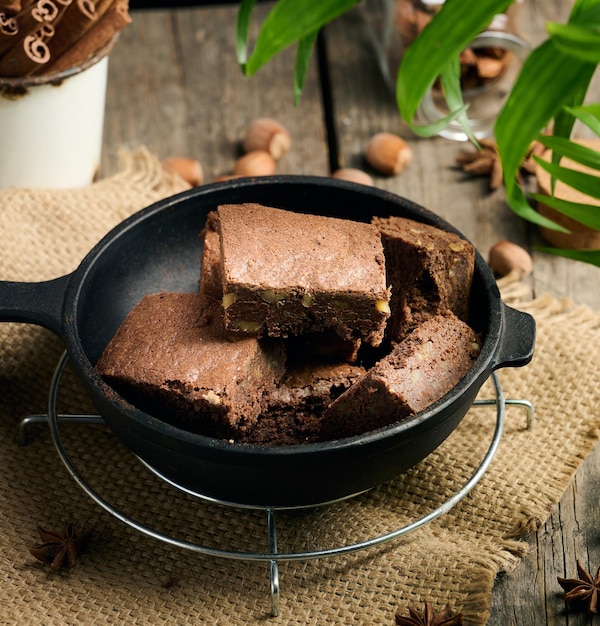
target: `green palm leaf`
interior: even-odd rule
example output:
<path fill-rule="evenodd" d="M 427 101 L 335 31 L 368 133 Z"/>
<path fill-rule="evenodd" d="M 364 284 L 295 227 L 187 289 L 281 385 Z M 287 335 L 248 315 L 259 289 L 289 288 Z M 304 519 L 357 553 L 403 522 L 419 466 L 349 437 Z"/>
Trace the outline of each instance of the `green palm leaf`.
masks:
<path fill-rule="evenodd" d="M 238 12 L 237 19 L 236 42 L 236 50 L 238 61 L 244 72 L 247 60 L 247 50 L 249 33 L 249 29 L 252 13 L 257 0 L 242 0 Z"/>
<path fill-rule="evenodd" d="M 600 152 L 575 141 L 551 135 L 539 135 L 538 141 L 552 150 L 554 154 L 568 158 L 583 165 L 591 168 L 600 169 Z M 600 186 L 597 193 L 600 195 Z"/>
<path fill-rule="evenodd" d="M 600 103 L 576 107 L 565 107 L 570 114 L 581 121 L 589 127 L 595 134 L 600 136 Z"/>
<path fill-rule="evenodd" d="M 593 229 L 600 231 L 600 206 L 591 205 L 580 203 L 576 203 L 568 201 L 552 196 L 547 196 L 540 194 L 532 194 L 532 198 L 561 213 Z"/>
<path fill-rule="evenodd" d="M 552 40 L 557 48 L 569 55 L 582 60 L 596 64 L 600 62 L 600 32 L 597 27 L 593 28 L 570 24 L 564 24 L 548 23 L 547 28 Z"/>
<path fill-rule="evenodd" d="M 300 101 L 314 45 L 319 32 L 317 29 L 315 32 L 301 39 L 298 43 L 294 76 L 294 102 L 297 106 Z"/>
<path fill-rule="evenodd" d="M 600 250 L 579 250 L 563 249 L 548 247 L 540 247 L 535 250 L 553 255 L 572 259 L 600 267 Z"/>
<path fill-rule="evenodd" d="M 532 141 L 561 108 L 579 88 L 582 83 L 587 85 L 595 69 L 595 65 L 569 56 L 556 49 L 549 40 L 541 45 L 528 56 L 506 102 L 495 123 L 495 134 L 504 169 L 506 190 L 509 198 L 519 204 L 519 195 L 514 191 L 517 186 L 516 176 L 522 161 Z M 540 93 L 545 95 L 540 99 Z"/>
<path fill-rule="evenodd" d="M 570 187 L 582 193 L 592 197 L 600 197 L 600 177 L 557 165 L 546 161 L 538 157 L 533 157 L 539 166 L 550 174 L 554 178 L 563 182 Z"/>
<path fill-rule="evenodd" d="M 274 57 L 278 53 L 290 46 L 306 38 L 312 37 L 319 29 L 356 5 L 361 0 L 279 0 L 271 9 L 262 24 L 251 55 L 242 66 L 246 75 L 251 76 Z M 240 10 L 245 18 L 251 13 L 256 0 L 241 0 Z M 247 45 L 248 33 L 240 32 L 238 27 L 238 40 L 246 41 L 244 49 Z"/>

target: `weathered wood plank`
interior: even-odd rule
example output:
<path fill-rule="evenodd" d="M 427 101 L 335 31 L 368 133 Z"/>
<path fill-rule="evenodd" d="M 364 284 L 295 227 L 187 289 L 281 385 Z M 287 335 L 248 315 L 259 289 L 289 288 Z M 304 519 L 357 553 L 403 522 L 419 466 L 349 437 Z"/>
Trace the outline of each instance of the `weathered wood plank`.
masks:
<path fill-rule="evenodd" d="M 597 479 L 600 468 L 600 456 L 597 452 L 586 459 L 558 505 L 540 532 L 529 538 L 530 552 L 515 571 L 500 578 L 496 584 L 491 613 L 490 624 L 544 624 L 577 626 L 594 623 L 591 617 L 584 614 L 566 614 L 561 590 L 557 582 L 557 576 L 572 577 L 576 575 L 575 565 L 576 559 L 580 559 L 584 567 L 595 569 L 600 562 L 600 544 L 598 540 L 598 530 L 600 523 L 600 514 L 597 505 L 600 496 Z M 514 613 L 514 622 L 508 617 Z"/>
<path fill-rule="evenodd" d="M 200 160 L 204 168 L 206 181 L 210 182 L 219 175 L 230 172 L 239 152 L 239 146 L 245 127 L 255 117 L 266 116 L 278 119 L 288 127 L 294 140 L 292 149 L 280 162 L 278 171 L 282 173 L 327 174 L 328 155 L 316 64 L 311 65 L 301 108 L 294 106 L 292 93 L 293 51 L 286 51 L 249 81 L 242 76 L 235 55 L 235 6 L 217 6 L 194 9 L 133 12 L 133 22 L 123 33 L 110 59 L 105 132 L 105 149 L 102 162 L 103 175 L 118 170 L 117 151 L 122 148 L 135 148 L 143 144 L 161 159 L 170 156 L 191 156 Z M 259 6 L 257 15 L 265 14 L 267 6 Z"/>

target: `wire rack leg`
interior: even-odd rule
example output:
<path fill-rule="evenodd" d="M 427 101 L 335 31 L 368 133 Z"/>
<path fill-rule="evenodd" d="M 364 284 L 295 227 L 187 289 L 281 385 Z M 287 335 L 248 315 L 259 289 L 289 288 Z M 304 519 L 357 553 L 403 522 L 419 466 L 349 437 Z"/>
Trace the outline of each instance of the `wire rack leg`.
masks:
<path fill-rule="evenodd" d="M 533 404 L 530 401 L 522 399 L 511 399 L 505 398 L 504 401 L 505 405 L 512 405 L 522 407 L 526 413 L 526 429 L 531 431 L 534 427 L 535 421 L 535 412 Z M 493 406 L 497 405 L 498 401 L 497 399 L 476 399 L 472 406 Z"/>
<path fill-rule="evenodd" d="M 49 421 L 48 414 L 36 414 L 27 416 L 20 421 L 18 428 L 18 444 L 25 447 L 29 442 L 29 437 L 28 432 L 31 425 L 42 423 L 48 425 Z M 99 415 L 81 414 L 74 415 L 70 414 L 68 415 L 62 414 L 57 416 L 57 421 L 62 422 L 76 424 L 104 424 L 103 420 Z"/>
<path fill-rule="evenodd" d="M 277 560 L 273 559 L 269 562 L 271 602 L 271 616 L 276 618 L 279 614 L 280 606 L 279 566 Z M 277 554 L 277 535 L 275 515 L 275 511 L 270 508 L 267 511 L 267 519 L 269 552 L 272 554 Z"/>

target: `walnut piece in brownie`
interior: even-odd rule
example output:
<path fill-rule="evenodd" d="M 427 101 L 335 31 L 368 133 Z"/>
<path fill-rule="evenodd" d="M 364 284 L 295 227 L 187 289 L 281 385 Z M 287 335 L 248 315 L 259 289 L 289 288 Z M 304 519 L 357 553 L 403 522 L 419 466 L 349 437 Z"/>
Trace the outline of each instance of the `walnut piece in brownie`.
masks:
<path fill-rule="evenodd" d="M 324 437 L 333 439 L 362 433 L 392 424 L 427 408 L 447 393 L 463 378 L 474 363 L 480 351 L 480 338 L 469 326 L 448 311 L 423 322 L 358 381 L 336 399 L 324 412 L 322 425 Z"/>
<path fill-rule="evenodd" d="M 367 223 L 283 210 L 254 203 L 236 205 L 221 205 L 217 210 L 221 245 L 225 322 L 228 329 L 249 334 L 282 337 L 332 329 L 345 339 L 360 339 L 372 345 L 380 345 L 389 313 L 390 292 L 386 285 L 385 260 L 380 236 L 376 227 Z"/>
<path fill-rule="evenodd" d="M 372 222 L 380 231 L 385 251 L 388 282 L 392 287 L 391 312 L 386 333 L 391 342 L 400 341 L 421 322 L 448 309 L 464 322 L 468 320 L 470 293 L 473 279 L 475 250 L 472 244 L 455 234 L 410 219 L 393 216 L 388 218 L 374 217 Z"/>
<path fill-rule="evenodd" d="M 220 303 L 199 294 L 175 293 L 161 293 L 147 296 L 131 311 L 105 349 L 96 366 L 97 371 L 107 383 L 134 405 L 165 421 L 193 431 L 222 437 L 253 422 L 265 407 L 265 392 L 274 387 L 284 373 L 284 353 L 282 341 L 276 340 L 261 341 L 251 337 L 231 336 L 224 328 Z"/>

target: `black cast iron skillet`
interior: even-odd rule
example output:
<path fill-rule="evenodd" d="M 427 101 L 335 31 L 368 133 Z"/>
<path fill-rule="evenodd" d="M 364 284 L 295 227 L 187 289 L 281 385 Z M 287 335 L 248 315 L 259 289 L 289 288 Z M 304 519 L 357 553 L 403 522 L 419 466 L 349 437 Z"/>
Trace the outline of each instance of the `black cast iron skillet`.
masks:
<path fill-rule="evenodd" d="M 0 282 L 0 321 L 26 322 L 44 326 L 63 338 L 71 363 L 103 419 L 128 448 L 168 479 L 217 500 L 248 505 L 281 507 L 320 504 L 359 493 L 400 474 L 430 454 L 455 429 L 472 404 L 483 382 L 499 367 L 527 365 L 533 354 L 535 326 L 532 316 L 502 304 L 494 277 L 482 257 L 477 253 L 471 307 L 471 325 L 485 336 L 482 351 L 474 366 L 453 390 L 424 412 L 401 423 L 351 438 L 303 445 L 266 447 L 232 444 L 178 429 L 130 405 L 101 380 L 93 366 L 126 315 L 144 295 L 161 291 L 196 291 L 202 252 L 198 235 L 209 211 L 221 204 L 251 201 L 286 209 L 368 221 L 372 215 L 409 217 L 454 232 L 458 231 L 428 210 L 386 191 L 327 178 L 283 176 L 239 180 L 200 187 L 161 201 L 128 218 L 103 238 L 90 252 L 73 273 L 50 281 L 37 283 Z"/>

